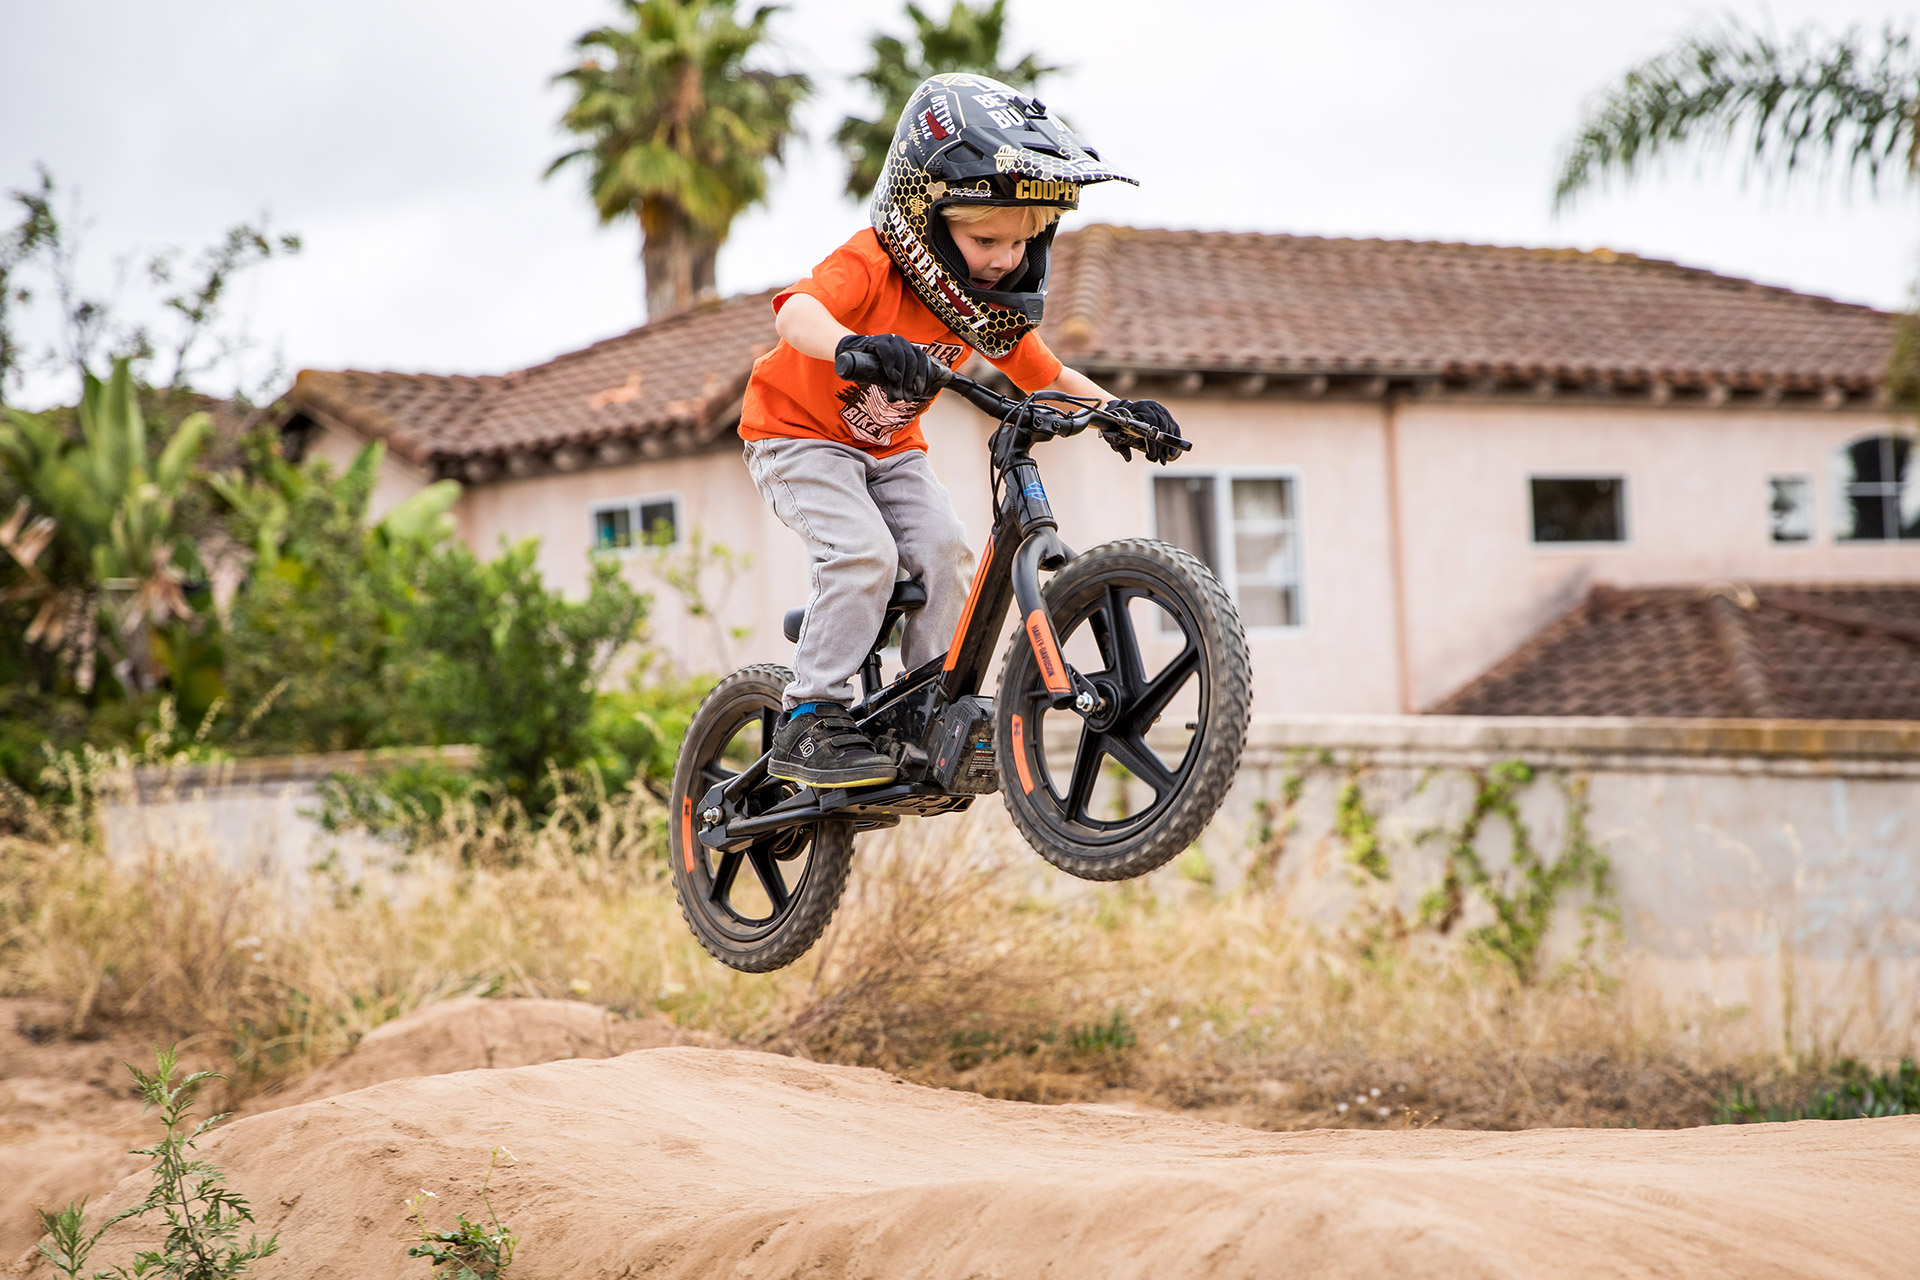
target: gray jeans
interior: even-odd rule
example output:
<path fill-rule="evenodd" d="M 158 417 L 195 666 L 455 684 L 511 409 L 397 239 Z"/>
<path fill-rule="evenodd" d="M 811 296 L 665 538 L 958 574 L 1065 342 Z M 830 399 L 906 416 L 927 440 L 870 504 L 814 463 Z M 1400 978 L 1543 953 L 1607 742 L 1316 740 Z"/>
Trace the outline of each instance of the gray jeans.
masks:
<path fill-rule="evenodd" d="M 850 682 L 877 636 L 898 570 L 924 581 L 928 604 L 907 617 L 901 655 L 908 670 L 946 651 L 963 609 L 968 588 L 960 570 L 968 551 L 964 527 L 922 450 L 907 450 L 881 460 L 854 448 L 823 440 L 779 438 L 744 442 L 745 456 L 752 480 L 777 517 L 805 541 L 811 555 L 811 592 L 793 663 L 795 678 L 784 693 L 787 708 L 809 701 L 853 702 L 855 695 Z"/>

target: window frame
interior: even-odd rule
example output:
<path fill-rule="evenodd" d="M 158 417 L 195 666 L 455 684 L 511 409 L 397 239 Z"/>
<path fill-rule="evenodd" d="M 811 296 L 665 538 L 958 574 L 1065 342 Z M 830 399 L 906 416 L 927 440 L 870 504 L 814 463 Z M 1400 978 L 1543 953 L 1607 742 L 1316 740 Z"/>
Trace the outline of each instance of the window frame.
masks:
<path fill-rule="evenodd" d="M 1157 467 L 1144 476 L 1145 508 L 1154 539 L 1163 541 L 1158 524 L 1154 482 L 1158 479 L 1211 478 L 1214 484 L 1215 542 L 1222 563 L 1217 574 L 1238 609 L 1241 603 L 1232 506 L 1232 482 L 1236 480 L 1283 480 L 1290 485 L 1293 510 L 1295 621 L 1287 624 L 1242 625 L 1249 636 L 1297 636 L 1306 633 L 1308 625 L 1306 557 L 1304 553 L 1305 499 L 1300 470 L 1296 467 L 1264 465 L 1184 466 Z"/>
<path fill-rule="evenodd" d="M 683 539 L 684 503 L 679 490 L 648 493 L 636 496 L 597 500 L 589 503 L 588 520 L 589 554 L 628 557 L 641 552 L 664 553 L 678 547 Z M 645 506 L 669 503 L 673 512 L 674 537 L 670 543 L 656 546 L 645 543 L 640 523 L 640 512 Z M 634 542 L 626 546 L 602 547 L 598 541 L 597 519 L 602 513 L 624 509 L 628 514 L 630 527 L 638 536 Z"/>
<path fill-rule="evenodd" d="M 1623 550 L 1632 547 L 1635 527 L 1630 499 L 1630 473 L 1624 470 L 1609 474 L 1596 473 L 1596 468 L 1529 471 L 1525 474 L 1526 498 L 1526 545 L 1535 552 L 1569 552 L 1584 554 L 1611 549 Z M 1536 481 L 1598 481 L 1611 480 L 1620 486 L 1619 510 L 1622 536 L 1614 540 L 1566 541 L 1541 541 L 1536 536 L 1536 525 L 1532 485 Z"/>

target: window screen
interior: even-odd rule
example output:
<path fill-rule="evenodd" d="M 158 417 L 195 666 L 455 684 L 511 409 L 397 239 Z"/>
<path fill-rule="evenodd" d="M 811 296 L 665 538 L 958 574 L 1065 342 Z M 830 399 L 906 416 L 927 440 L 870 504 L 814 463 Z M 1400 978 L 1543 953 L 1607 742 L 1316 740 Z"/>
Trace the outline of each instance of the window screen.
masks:
<path fill-rule="evenodd" d="M 1295 481 L 1286 477 L 1230 477 L 1215 475 L 1181 475 L 1154 477 L 1155 535 L 1193 553 L 1221 578 L 1235 598 L 1244 623 L 1251 627 L 1299 626 L 1301 619 L 1299 555 Z M 1177 629 L 1170 619 L 1162 619 L 1162 630 Z"/>
<path fill-rule="evenodd" d="M 599 509 L 594 513 L 595 547 L 604 550 L 630 547 L 634 544 L 630 509 L 625 507 Z"/>
<path fill-rule="evenodd" d="M 1154 477 L 1155 514 L 1157 537 L 1191 552 L 1218 575 L 1221 568 L 1217 546 L 1216 477 L 1210 476 Z"/>
<path fill-rule="evenodd" d="M 1770 479 L 1770 520 L 1772 541 L 1776 543 L 1802 543 L 1811 540 L 1813 521 L 1811 480 L 1804 476 L 1781 476 Z"/>
<path fill-rule="evenodd" d="M 1290 626 L 1298 624 L 1298 566 L 1292 480 L 1283 478 L 1235 479 L 1231 483 L 1235 582 L 1235 592 L 1244 624 L 1251 626 Z"/>
<path fill-rule="evenodd" d="M 1832 455 L 1837 488 L 1838 536 L 1843 541 L 1920 540 L 1920 475 L 1915 475 L 1913 441 L 1900 437 L 1882 436 L 1856 441 Z"/>
<path fill-rule="evenodd" d="M 639 507 L 639 527 L 643 540 L 653 545 L 670 546 L 677 542 L 677 512 L 675 502 L 671 499 L 642 502 Z"/>
<path fill-rule="evenodd" d="M 1617 477 L 1588 478 L 1535 478 L 1530 481 L 1534 543 L 1596 543 L 1625 541 L 1624 479 Z"/>

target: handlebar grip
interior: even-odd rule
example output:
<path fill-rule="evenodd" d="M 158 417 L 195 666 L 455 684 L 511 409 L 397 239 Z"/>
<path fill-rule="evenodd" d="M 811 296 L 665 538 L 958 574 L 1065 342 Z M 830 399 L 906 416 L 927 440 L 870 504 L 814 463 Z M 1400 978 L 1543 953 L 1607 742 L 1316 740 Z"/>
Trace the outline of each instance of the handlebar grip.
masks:
<path fill-rule="evenodd" d="M 834 365 L 836 375 L 845 380 L 857 383 L 872 385 L 881 382 L 884 377 L 882 365 L 877 355 L 871 352 L 850 350 L 838 353 L 835 358 Z"/>

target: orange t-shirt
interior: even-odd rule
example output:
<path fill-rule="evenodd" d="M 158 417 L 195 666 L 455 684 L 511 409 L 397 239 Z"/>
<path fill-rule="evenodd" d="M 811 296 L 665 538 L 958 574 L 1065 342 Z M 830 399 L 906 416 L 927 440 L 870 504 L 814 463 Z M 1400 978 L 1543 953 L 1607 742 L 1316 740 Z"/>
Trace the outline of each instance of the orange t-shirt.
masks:
<path fill-rule="evenodd" d="M 931 401 L 894 401 L 877 388 L 848 382 L 835 375 L 832 362 L 803 355 L 783 340 L 756 361 L 743 399 L 739 435 L 749 440 L 777 437 L 821 438 L 852 446 L 882 457 L 927 446 L 919 420 Z M 967 345 L 918 299 L 870 228 L 858 233 L 814 268 L 813 273 L 772 299 L 776 313 L 797 292 L 816 297 L 841 324 L 862 335 L 898 333 L 953 367 L 966 355 Z M 990 361 L 1023 390 L 1034 391 L 1053 383 L 1064 366 L 1034 332 L 1028 332 L 1007 355 Z"/>

